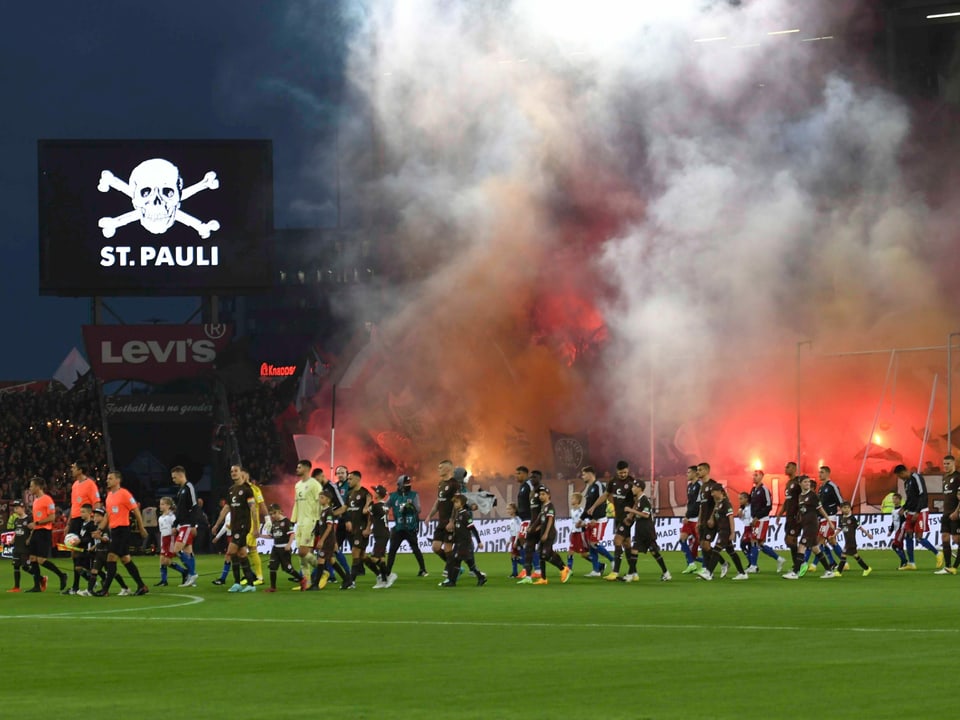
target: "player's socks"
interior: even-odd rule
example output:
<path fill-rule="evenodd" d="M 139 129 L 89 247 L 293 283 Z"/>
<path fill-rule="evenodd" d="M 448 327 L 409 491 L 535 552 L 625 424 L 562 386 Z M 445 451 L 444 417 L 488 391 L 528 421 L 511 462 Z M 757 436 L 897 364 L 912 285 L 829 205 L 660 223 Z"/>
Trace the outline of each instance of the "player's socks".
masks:
<path fill-rule="evenodd" d="M 533 568 L 534 572 L 538 572 L 542 570 L 542 565 L 541 561 L 540 554 L 534 551 L 533 564 Z"/>
<path fill-rule="evenodd" d="M 651 554 L 661 568 L 662 573 L 667 573 L 667 568 L 665 562 L 662 556 L 658 551 L 654 550 Z"/>
<path fill-rule="evenodd" d="M 825 544 L 821 546 L 822 548 L 822 552 L 827 559 L 830 565 L 835 565 L 835 564 L 832 552 L 828 545 Z"/>
<path fill-rule="evenodd" d="M 14 568 L 14 588 L 20 589 L 21 574 L 21 570 L 18 568 Z"/>
<path fill-rule="evenodd" d="M 623 551 L 622 546 L 618 546 L 615 551 L 613 561 L 613 571 L 619 575 L 621 567 Z"/>
<path fill-rule="evenodd" d="M 249 556 L 244 556 L 240 558 L 239 565 L 244 578 L 246 578 L 247 582 L 252 585 L 256 581 L 257 577 L 251 567 Z"/>
<path fill-rule="evenodd" d="M 601 545 L 597 545 L 596 548 L 598 554 L 609 562 L 613 562 L 614 558 L 606 548 Z"/>
<path fill-rule="evenodd" d="M 92 572 L 89 578 L 88 577 L 88 581 L 87 588 L 88 592 L 93 593 L 95 588 L 98 577 L 98 574 Z"/>
<path fill-rule="evenodd" d="M 573 568 L 574 560 L 574 555 L 572 554 L 568 554 L 566 563 L 567 567 L 571 569 Z"/>
<path fill-rule="evenodd" d="M 222 582 L 226 580 L 232 566 L 232 563 L 229 561 L 225 561 L 223 564 L 221 575 L 219 579 Z"/>
<path fill-rule="evenodd" d="M 168 565 L 160 565 L 160 583 L 167 583 L 168 579 Z"/>
<path fill-rule="evenodd" d="M 269 570 L 270 589 L 276 589 L 277 572 L 274 570 Z"/>
<path fill-rule="evenodd" d="M 122 575 L 117 572 L 114 577 L 114 581 L 123 589 L 127 589 L 128 587 Z"/>
<path fill-rule="evenodd" d="M 180 565 L 176 562 L 172 562 L 168 567 L 178 572 L 183 576 L 184 580 L 191 574 L 188 568 Z"/>
<path fill-rule="evenodd" d="M 841 555 L 841 558 L 837 570 L 838 573 L 842 574 L 846 567 L 847 563 L 847 558 Z"/>
<path fill-rule="evenodd" d="M 766 545 L 761 545 L 760 549 L 764 554 L 776 560 L 780 560 L 780 557 L 770 546 Z"/>
<path fill-rule="evenodd" d="M 75 567 L 73 573 L 73 583 L 72 587 L 75 593 L 79 589 L 80 581 L 80 569 L 77 567 Z"/>
<path fill-rule="evenodd" d="M 812 553 L 810 549 L 811 548 L 807 548 L 804 554 L 803 558 L 803 562 L 805 563 L 809 563 L 811 558 Z"/>
<path fill-rule="evenodd" d="M 913 536 L 906 536 L 905 543 L 906 555 L 909 563 L 913 564 L 915 562 L 914 555 L 914 540 Z"/>
<path fill-rule="evenodd" d="M 744 568 L 741 560 L 738 553 L 734 549 L 728 550 L 728 554 L 731 558 L 739 574 L 744 574 Z"/>
<path fill-rule="evenodd" d="M 952 548 L 951 543 L 948 541 L 942 543 L 942 550 L 944 557 L 944 567 L 950 567 L 952 559 Z"/>
<path fill-rule="evenodd" d="M 854 556 L 861 568 L 865 570 L 868 569 L 868 566 L 858 553 L 857 555 Z"/>
<path fill-rule="evenodd" d="M 840 558 L 843 554 L 843 548 L 837 543 L 832 544 L 832 549 L 834 553 L 836 558 Z"/>
<path fill-rule="evenodd" d="M 435 554 L 439 557 L 446 563 L 447 559 L 447 555 L 445 551 L 441 548 L 441 549 L 435 551 Z M 345 561 L 344 564 L 346 564 Z"/>
<path fill-rule="evenodd" d="M 792 568 L 794 573 L 799 573 L 800 568 L 803 563 L 802 555 L 796 547 L 790 548 L 792 557 Z"/>
<path fill-rule="evenodd" d="M 107 561 L 105 564 L 106 573 L 104 577 L 102 589 L 108 592 L 117 572 L 117 565 L 116 561 Z"/>
<path fill-rule="evenodd" d="M 66 573 L 62 572 L 51 560 L 47 560 L 41 565 L 50 571 L 57 576 L 60 581 L 61 585 L 65 585 L 67 577 Z"/>
<path fill-rule="evenodd" d="M 679 544 L 688 565 L 694 562 L 690 549 L 688 542 L 684 539 L 685 540 L 680 540 Z"/>
<path fill-rule="evenodd" d="M 128 573 L 136 584 L 138 588 L 144 586 L 141 576 L 137 567 L 132 560 L 123 564 Z"/>
<path fill-rule="evenodd" d="M 519 565 L 517 557 L 511 557 L 512 572 L 512 576 L 518 576 L 518 565 Z"/>
<path fill-rule="evenodd" d="M 237 558 L 235 556 L 231 564 L 231 567 L 235 584 L 239 584 L 241 580 L 240 566 Z"/>
<path fill-rule="evenodd" d="M 40 590 L 41 586 L 41 575 L 39 567 L 36 563 L 32 563 L 27 566 L 28 571 L 30 572 L 34 579 L 34 589 Z"/>
<path fill-rule="evenodd" d="M 919 541 L 922 546 L 927 549 L 935 555 L 937 555 L 938 551 L 932 543 L 923 536 Z"/>
<path fill-rule="evenodd" d="M 834 564 L 827 559 L 822 550 L 815 555 L 815 556 L 821 563 L 825 569 L 832 569 Z"/>
<path fill-rule="evenodd" d="M 631 553 L 628 557 L 628 574 L 635 574 L 637 570 L 637 564 L 638 556 Z"/>
<path fill-rule="evenodd" d="M 960 568 L 960 548 L 958 548 L 958 550 L 954 557 L 953 566 L 956 570 L 956 568 Z"/>

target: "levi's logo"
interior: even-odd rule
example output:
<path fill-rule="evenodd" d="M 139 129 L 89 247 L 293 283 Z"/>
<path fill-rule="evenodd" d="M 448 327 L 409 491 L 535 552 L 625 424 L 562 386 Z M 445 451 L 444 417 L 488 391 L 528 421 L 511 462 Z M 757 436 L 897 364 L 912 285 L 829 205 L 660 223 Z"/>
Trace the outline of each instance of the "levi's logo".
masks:
<path fill-rule="evenodd" d="M 213 362 L 216 356 L 216 350 L 212 340 L 186 338 L 182 340 L 159 341 L 155 340 L 131 340 L 124 343 L 117 351 L 112 340 L 105 340 L 100 343 L 102 362 L 106 364 L 141 364 L 152 360 L 158 363 L 172 362 L 177 363 L 197 362 L 206 363 Z"/>

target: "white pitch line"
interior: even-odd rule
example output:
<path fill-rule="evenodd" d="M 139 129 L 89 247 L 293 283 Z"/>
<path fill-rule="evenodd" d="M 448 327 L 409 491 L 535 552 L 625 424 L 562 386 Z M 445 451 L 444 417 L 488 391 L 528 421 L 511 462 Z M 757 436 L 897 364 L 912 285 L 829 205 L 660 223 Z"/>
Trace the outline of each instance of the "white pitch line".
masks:
<path fill-rule="evenodd" d="M 560 623 L 498 621 L 453 621 L 356 619 L 304 619 L 217 617 L 135 617 L 103 618 L 84 616 L 85 619 L 111 621 L 121 620 L 144 621 L 160 621 L 214 623 L 258 623 L 316 625 L 375 625 L 461 627 L 489 627 L 577 629 L 581 628 L 619 630 L 644 629 L 687 630 L 701 631 L 706 630 L 776 632 L 788 632 L 807 631 L 814 629 L 808 626 L 779 626 L 747 625 L 729 626 L 694 624 L 642 624 Z M 926 634 L 960 633 L 960 628 L 882 628 L 854 627 L 843 629 L 863 633 L 903 633 Z M 80 616 L 52 615 L 25 615 L 21 618 L 74 619 Z"/>
<path fill-rule="evenodd" d="M 92 609 L 87 611 L 46 614 L 0 615 L 0 620 L 27 619 L 99 619 L 94 616 L 116 613 L 126 613 L 150 610 L 164 610 L 195 605 L 205 601 L 204 597 L 181 594 L 166 594 L 162 597 L 178 597 L 187 598 L 187 601 L 163 605 L 152 605 L 148 606 L 138 605 L 125 608 L 107 609 Z M 101 619 L 110 620 L 122 619 L 111 617 Z M 100 602 L 99 598 L 93 602 Z"/>

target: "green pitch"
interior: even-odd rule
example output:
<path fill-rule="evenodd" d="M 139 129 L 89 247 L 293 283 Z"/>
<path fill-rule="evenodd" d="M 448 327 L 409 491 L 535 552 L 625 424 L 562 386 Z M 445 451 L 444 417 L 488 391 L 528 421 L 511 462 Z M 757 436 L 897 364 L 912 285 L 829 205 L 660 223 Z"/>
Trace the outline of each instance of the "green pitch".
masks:
<path fill-rule="evenodd" d="M 675 579 L 663 584 L 652 559 L 640 557 L 640 583 L 624 584 L 582 577 L 589 568 L 579 558 L 571 581 L 561 586 L 555 573 L 549 586 L 516 586 L 507 555 L 478 555 L 478 563 L 491 580 L 481 589 L 469 575 L 454 589 L 438 589 L 442 568 L 437 557 L 428 558 L 429 578 L 418 578 L 412 556 L 400 556 L 395 569 L 401 576 L 393 588 L 373 591 L 371 575 L 359 578 L 357 590 L 301 594 L 281 575 L 278 593 L 231 594 L 211 583 L 222 563 L 216 556 L 201 557 L 199 588 L 153 588 L 147 597 L 84 598 L 45 594 L 0 594 L 3 676 L 0 682 L 0 712 L 4 718 L 271 718 L 568 718 L 895 718 L 948 706 L 958 632 L 955 613 L 960 577 L 933 575 L 933 555 L 918 550 L 918 572 L 898 572 L 892 552 L 865 552 L 875 571 L 867 579 L 854 567 L 841 578 L 823 580 L 816 574 L 791 583 L 774 574 L 772 561 L 761 559 L 761 573 L 739 583 L 729 579 L 707 582 L 679 574 L 685 564 L 678 553 L 665 554 Z M 156 557 L 135 559 L 150 586 L 158 580 Z M 10 563 L 1 564 L 2 589 L 12 586 Z"/>

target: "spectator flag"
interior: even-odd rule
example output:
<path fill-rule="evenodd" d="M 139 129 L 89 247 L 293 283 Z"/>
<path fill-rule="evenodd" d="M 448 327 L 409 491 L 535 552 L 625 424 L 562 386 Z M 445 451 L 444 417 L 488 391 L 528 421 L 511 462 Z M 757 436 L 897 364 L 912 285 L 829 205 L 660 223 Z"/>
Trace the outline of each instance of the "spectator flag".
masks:
<path fill-rule="evenodd" d="M 90 371 L 90 366 L 75 346 L 67 355 L 53 376 L 53 379 L 58 381 L 65 386 L 68 390 L 72 389 L 79 379 Z"/>

